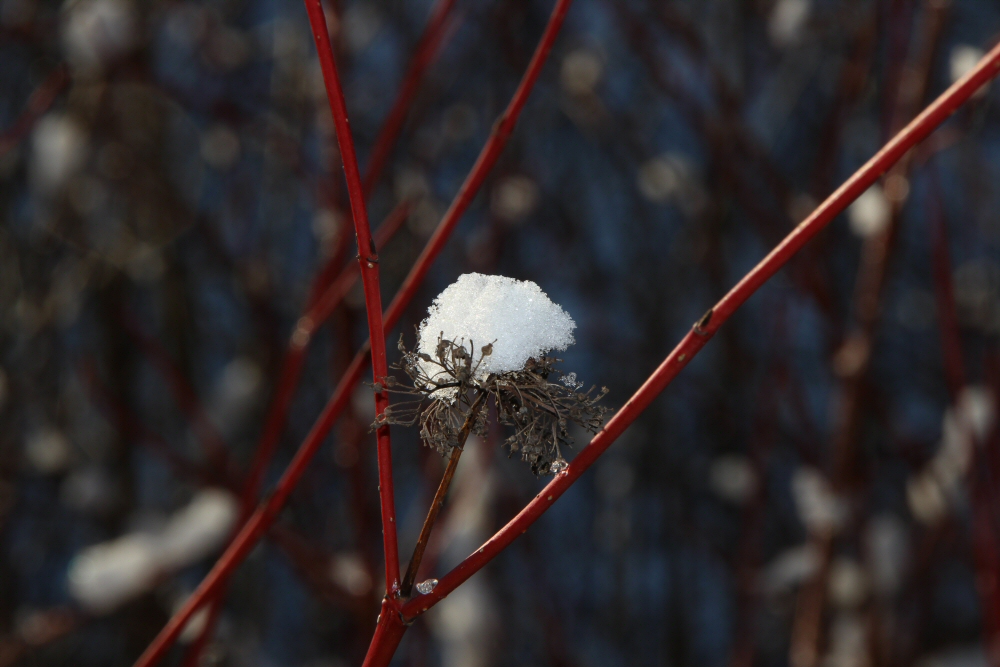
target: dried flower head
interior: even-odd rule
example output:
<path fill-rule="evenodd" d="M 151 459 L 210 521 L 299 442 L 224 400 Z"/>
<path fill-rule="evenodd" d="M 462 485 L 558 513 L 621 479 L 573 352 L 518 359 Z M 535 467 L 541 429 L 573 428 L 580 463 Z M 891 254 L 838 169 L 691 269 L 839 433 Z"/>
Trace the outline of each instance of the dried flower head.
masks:
<path fill-rule="evenodd" d="M 379 379 L 374 388 L 408 396 L 378 417 L 372 428 L 387 424 L 418 425 L 423 442 L 448 457 L 456 446 L 461 448 L 469 433 L 485 434 L 489 409 L 483 409 L 492 401 L 499 423 L 513 427 L 514 433 L 505 442 L 511 454 L 519 453 L 536 474 L 558 473 L 567 466 L 561 450 L 573 442 L 568 430 L 570 422 L 596 433 L 609 409 L 596 405 L 608 389 L 582 391 L 574 373 L 564 374 L 554 366 L 559 361 L 546 353 L 563 349 L 573 342 L 574 320 L 533 282 L 473 273 L 463 275 L 436 298 L 419 329 L 416 349 L 407 351 L 401 336 L 399 346 L 402 358 L 394 367 L 408 375 L 409 383 L 389 377 Z M 476 340 L 487 343 L 477 349 Z"/>
<path fill-rule="evenodd" d="M 513 427 L 514 433 L 504 442 L 510 454 L 519 453 L 537 475 L 560 472 L 567 465 L 561 449 L 574 443 L 567 426 L 572 422 L 595 434 L 599 430 L 609 409 L 597 404 L 609 390 L 593 387 L 583 392 L 574 374 L 564 374 L 554 366 L 560 360 L 546 356 L 529 359 L 522 370 L 491 373 L 484 377 L 477 372 L 484 360 L 492 354 L 492 343 L 482 346 L 476 355 L 474 342 L 448 340 L 441 334 L 438 338 L 435 356 L 408 350 L 401 335 L 399 346 L 403 358 L 392 367 L 401 370 L 409 377 L 410 382 L 404 383 L 391 376 L 374 385 L 376 391 L 386 390 L 409 398 L 391 406 L 373 423 L 373 429 L 386 424 L 410 426 L 419 425 L 421 440 L 444 456 L 449 456 L 453 447 L 462 447 L 462 428 L 468 423 L 473 434 L 485 435 L 487 427 L 487 411 L 480 408 L 484 403 L 493 402 L 499 423 Z"/>

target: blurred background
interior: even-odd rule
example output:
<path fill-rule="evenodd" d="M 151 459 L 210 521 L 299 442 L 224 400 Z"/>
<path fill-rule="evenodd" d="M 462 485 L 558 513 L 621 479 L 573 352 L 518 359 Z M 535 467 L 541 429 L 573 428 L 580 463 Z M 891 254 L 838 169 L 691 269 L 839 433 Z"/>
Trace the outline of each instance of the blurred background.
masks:
<path fill-rule="evenodd" d="M 362 293 L 356 286 L 314 335 L 302 337 L 300 317 L 356 254 L 342 171 L 304 6 L 291 0 L 1 0 L 0 25 L 0 665 L 130 665 L 210 568 L 232 530 L 289 344 L 310 343 L 273 460 L 251 499 L 271 489 L 367 334 Z M 667 665 L 674 667 L 987 667 L 1000 663 L 1000 348 L 1000 111 L 997 85 L 982 90 L 764 287 L 581 481 L 505 553 L 408 631 L 394 664 L 457 667 Z M 698 318 L 804 216 L 989 48 L 1000 34 L 1000 5 L 978 0 L 576 0 L 511 141 L 389 342 L 391 362 L 400 331 L 409 343 L 433 296 L 464 272 L 497 273 L 534 281 L 577 320 L 577 344 L 561 356 L 582 381 L 610 387 L 607 404 L 620 407 Z M 372 225 L 394 230 L 381 255 L 383 301 L 387 304 L 457 190 L 527 65 L 553 4 L 546 1 L 334 0 L 325 4 L 363 171 L 370 175 Z M 271 532 L 234 576 L 215 624 L 197 615 L 164 664 L 336 667 L 360 664 L 372 633 L 383 583 L 370 390 L 362 385 Z M 425 562 L 426 577 L 441 575 L 508 520 L 545 483 L 503 449 L 500 430 L 469 444 Z M 407 429 L 393 427 L 401 558 L 406 561 L 444 464 Z M 435 59 L 421 79 L 382 164 L 371 158 L 431 16 Z"/>

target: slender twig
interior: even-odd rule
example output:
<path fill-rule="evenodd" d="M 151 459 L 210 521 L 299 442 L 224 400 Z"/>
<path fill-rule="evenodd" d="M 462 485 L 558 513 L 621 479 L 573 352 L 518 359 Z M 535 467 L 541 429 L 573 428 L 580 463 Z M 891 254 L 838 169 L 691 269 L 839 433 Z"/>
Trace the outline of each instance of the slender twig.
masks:
<path fill-rule="evenodd" d="M 858 267 L 853 300 L 857 326 L 843 344 L 856 350 L 857 361 L 841 374 L 837 404 L 843 406 L 836 422 L 832 439 L 831 484 L 837 494 L 847 493 L 854 483 L 859 438 L 866 406 L 863 395 L 880 318 L 882 296 L 888 273 L 889 262 L 900 227 L 905 196 L 897 191 L 902 183 L 907 183 L 913 162 L 911 153 L 902 157 L 889 171 L 885 182 L 898 192 L 889 191 L 891 211 L 887 229 L 867 237 L 863 243 L 861 261 Z M 810 532 L 809 542 L 820 558 L 815 572 L 799 591 L 789 648 L 789 660 L 793 667 L 816 667 L 823 642 L 825 612 L 829 588 L 828 581 L 836 536 L 831 526 Z M 945 7 L 939 3 L 927 2 L 919 46 L 907 61 L 904 70 L 911 84 L 894 88 L 889 127 L 895 131 L 913 115 L 926 94 L 936 50 L 944 25 Z"/>
<path fill-rule="evenodd" d="M 402 610 L 409 619 L 419 615 L 441 600 L 494 558 L 535 521 L 614 441 L 664 389 L 725 321 L 801 248 L 872 184 L 889 167 L 942 123 L 977 90 L 996 75 L 1000 64 L 999 46 L 993 49 L 963 78 L 954 84 L 824 202 L 732 289 L 680 343 L 607 425 L 580 453 L 563 473 L 555 479 L 510 522 L 477 551 L 443 578 L 432 593 L 415 598 L 403 605 Z M 361 351 L 352 361 L 339 385 L 267 501 L 261 504 L 233 542 L 182 608 L 172 618 L 137 662 L 135 667 L 147 667 L 158 661 L 177 637 L 190 617 L 247 555 L 279 512 L 333 425 L 349 401 L 350 392 L 361 375 L 367 352 Z M 401 637 L 405 627 L 398 620 L 379 623 L 366 663 L 376 665 L 383 656 L 387 662 L 396 648 L 388 643 Z M 383 604 L 381 617 L 396 617 L 396 607 L 387 598 Z"/>
<path fill-rule="evenodd" d="M 364 290 L 370 341 L 373 375 L 377 379 L 386 377 L 388 373 L 380 289 L 377 250 L 370 231 L 360 174 L 348 120 L 346 106 L 335 62 L 324 11 L 320 0 L 304 0 L 316 45 L 344 167 L 359 253 L 358 259 Z M 399 594 L 399 571 L 391 459 L 390 428 L 384 426 L 376 430 L 379 484 L 384 540 L 386 595 L 392 597 Z M 376 414 L 383 414 L 389 406 L 387 391 L 375 391 Z"/>
<path fill-rule="evenodd" d="M 951 273 L 950 247 L 940 185 L 937 173 L 932 171 L 931 202 L 929 206 L 932 240 L 932 269 L 945 375 L 952 405 L 956 406 L 961 392 L 966 385 L 966 375 L 963 350 Z M 968 438 L 973 441 L 970 452 L 971 460 L 967 474 L 972 508 L 972 538 L 973 564 L 981 581 L 995 579 L 998 573 L 998 538 L 993 517 L 994 499 L 990 497 L 995 488 L 991 467 L 985 463 L 985 448 L 970 424 L 962 423 Z M 984 647 L 988 650 L 1000 637 L 1000 591 L 997 587 L 979 586 L 977 592 L 979 596 L 984 628 Z"/>
<path fill-rule="evenodd" d="M 265 472 L 275 453 L 299 379 L 303 370 L 306 353 L 317 330 L 324 324 L 357 281 L 358 277 L 358 266 L 353 262 L 347 265 L 299 321 L 290 337 L 279 375 L 279 379 L 265 419 L 265 423 L 245 482 L 243 499 L 251 508 L 256 500 Z M 394 209 L 379 227 L 375 234 L 375 247 L 382 249 L 400 228 L 411 210 L 411 202 L 404 201 Z"/>
<path fill-rule="evenodd" d="M 1000 66 L 1000 45 L 992 49 L 968 74 L 949 88 L 828 198 L 751 271 L 696 324 L 622 408 L 575 458 L 564 472 L 553 480 L 506 525 L 477 550 L 442 578 L 431 593 L 413 598 L 403 605 L 404 618 L 411 621 L 444 598 L 493 559 L 541 516 L 597 459 L 652 402 L 679 373 L 744 302 L 768 280 L 801 248 L 869 187 L 892 165 L 943 122 L 977 90 L 996 75 Z"/>
<path fill-rule="evenodd" d="M 354 357 L 325 407 L 278 482 L 272 495 L 260 505 L 185 604 L 172 617 L 136 663 L 134 667 L 148 667 L 158 662 L 176 639 L 189 619 L 206 600 L 214 595 L 231 573 L 243 560 L 276 517 L 312 459 L 348 403 L 352 389 L 361 378 L 369 350 L 367 343 Z M 466 210 L 505 146 L 550 51 L 572 0 L 558 0 L 533 57 L 506 110 L 499 120 L 452 204 L 441 221 L 385 314 L 383 324 L 386 331 L 393 327 L 415 294 L 430 265 L 440 253 L 462 214 Z M 380 638 L 395 636 L 397 629 L 387 630 L 379 625 L 373 644 L 381 652 Z M 395 601 L 386 599 L 382 608 L 391 608 Z"/>
<path fill-rule="evenodd" d="M 404 598 L 410 596 L 433 526 L 441 509 L 450 486 L 465 444 L 481 408 L 486 394 L 480 393 L 473 404 L 458 436 L 456 444 L 452 448 L 447 465 L 433 499 L 422 527 L 402 583 L 401 594 Z"/>

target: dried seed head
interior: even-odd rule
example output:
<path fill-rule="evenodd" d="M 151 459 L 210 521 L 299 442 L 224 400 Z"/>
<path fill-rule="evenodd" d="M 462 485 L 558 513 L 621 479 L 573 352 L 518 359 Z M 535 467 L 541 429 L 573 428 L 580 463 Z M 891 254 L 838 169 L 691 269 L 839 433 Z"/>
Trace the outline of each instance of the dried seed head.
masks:
<path fill-rule="evenodd" d="M 480 396 L 494 401 L 499 423 L 514 427 L 514 433 L 504 442 L 510 454 L 519 454 L 536 475 L 557 474 L 567 466 L 561 454 L 562 447 L 574 444 L 567 427 L 571 421 L 593 433 L 599 430 L 609 409 L 597 404 L 607 392 L 606 388 L 595 394 L 595 387 L 584 392 L 573 374 L 564 374 L 555 368 L 556 359 L 544 356 L 529 359 L 522 370 L 496 373 L 483 378 L 475 374 L 478 365 L 469 350 L 475 349 L 471 341 L 451 341 L 441 336 L 437 342 L 434 358 L 427 354 L 408 350 L 401 344 L 402 358 L 394 367 L 406 373 L 413 385 L 405 385 L 394 379 L 385 378 L 382 387 L 410 398 L 395 404 L 376 419 L 373 429 L 385 424 L 419 426 L 422 441 L 446 457 L 465 440 L 462 431 L 469 418 L 472 407 Z M 470 432 L 485 435 L 488 428 L 487 410 L 479 410 L 472 420 Z M 492 344 L 481 347 L 480 359 L 492 353 Z M 561 379 L 561 383 L 549 382 L 549 376 Z"/>

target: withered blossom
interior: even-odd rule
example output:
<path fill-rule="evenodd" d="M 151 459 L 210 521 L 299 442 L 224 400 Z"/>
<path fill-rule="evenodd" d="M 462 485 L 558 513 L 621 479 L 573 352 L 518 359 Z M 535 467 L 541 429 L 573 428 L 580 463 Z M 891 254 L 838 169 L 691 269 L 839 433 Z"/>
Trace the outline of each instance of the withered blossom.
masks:
<path fill-rule="evenodd" d="M 576 373 L 564 373 L 555 365 L 562 360 L 544 355 L 529 359 L 521 370 L 492 373 L 484 377 L 476 373 L 484 359 L 492 354 L 493 343 L 482 346 L 476 361 L 474 341 L 449 341 L 441 333 L 438 337 L 435 355 L 408 350 L 401 335 L 398 347 L 403 357 L 391 367 L 402 371 L 410 378 L 408 383 L 389 375 L 373 385 L 376 391 L 386 390 L 409 398 L 387 408 L 373 423 L 372 430 L 384 425 L 419 426 L 422 441 L 447 458 L 455 447 L 463 447 L 466 433 L 485 435 L 488 425 L 488 404 L 493 403 L 499 423 L 514 429 L 504 444 L 510 455 L 518 453 L 536 475 L 556 474 L 567 466 L 562 449 L 573 444 L 568 428 L 570 421 L 594 434 L 600 429 L 610 409 L 597 403 L 609 392 L 606 387 L 581 391 L 583 384 L 576 382 Z"/>

